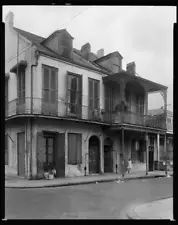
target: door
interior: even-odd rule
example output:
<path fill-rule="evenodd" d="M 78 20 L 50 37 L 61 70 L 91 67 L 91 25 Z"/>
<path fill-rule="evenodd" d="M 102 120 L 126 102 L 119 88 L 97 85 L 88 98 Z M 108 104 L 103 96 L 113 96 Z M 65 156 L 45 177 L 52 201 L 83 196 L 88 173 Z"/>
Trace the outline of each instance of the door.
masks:
<path fill-rule="evenodd" d="M 43 173 L 44 175 L 44 170 L 45 154 L 45 139 L 42 132 L 38 132 L 37 135 L 37 176 L 38 178 L 42 178 L 44 177 Z"/>
<path fill-rule="evenodd" d="M 100 151 L 99 140 L 96 136 L 92 136 L 89 141 L 89 173 L 91 174 L 95 174 L 100 172 Z"/>
<path fill-rule="evenodd" d="M 153 171 L 154 167 L 154 147 L 150 146 L 149 147 L 149 171 Z"/>
<path fill-rule="evenodd" d="M 113 172 L 113 142 L 111 138 L 107 137 L 104 141 L 104 172 L 106 173 Z"/>
<path fill-rule="evenodd" d="M 17 154 L 18 158 L 17 156 L 17 161 L 18 175 L 24 177 L 25 177 L 25 133 L 23 132 L 21 133 L 17 133 Z"/>
<path fill-rule="evenodd" d="M 104 172 L 107 173 L 113 172 L 113 152 L 111 148 L 109 147 L 111 146 L 104 146 Z"/>
<path fill-rule="evenodd" d="M 65 177 L 65 133 L 58 133 L 57 132 L 55 141 L 54 158 L 54 162 L 56 170 L 56 176 L 59 177 Z"/>

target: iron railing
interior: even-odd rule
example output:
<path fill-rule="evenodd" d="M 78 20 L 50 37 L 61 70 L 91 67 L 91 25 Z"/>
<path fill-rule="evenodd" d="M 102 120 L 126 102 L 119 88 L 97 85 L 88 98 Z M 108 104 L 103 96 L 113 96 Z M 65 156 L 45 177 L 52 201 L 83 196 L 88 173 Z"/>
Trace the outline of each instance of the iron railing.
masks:
<path fill-rule="evenodd" d="M 68 103 L 62 100 L 54 102 L 48 102 L 43 99 L 39 98 L 32 98 L 32 111 L 31 108 L 31 97 L 25 98 L 25 102 L 22 104 L 19 103 L 17 99 L 10 101 L 5 109 L 6 110 L 5 114 L 7 118 L 8 117 L 15 115 L 30 114 L 50 116 L 79 119 L 106 123 L 111 124 L 121 124 L 123 123 L 128 124 L 139 125 L 147 127 L 151 127 L 155 128 L 166 129 L 166 122 L 165 118 L 157 116 L 142 115 L 137 113 L 129 112 L 116 112 L 106 111 L 102 109 L 91 109 L 87 106 L 73 103 Z"/>
<path fill-rule="evenodd" d="M 105 122 L 102 110 L 98 108 L 99 109 L 91 109 L 87 106 L 73 103 L 68 103 L 62 100 L 54 102 L 48 102 L 41 98 L 33 98 L 32 103 L 32 111 L 31 108 L 31 98 L 25 98 L 25 100 L 24 104 L 19 104 L 18 99 L 15 99 L 9 102 L 8 101 L 8 105 L 5 110 L 6 110 L 5 114 L 7 118 L 8 117 L 15 115 L 32 114 L 38 115 L 53 116 L 57 117 L 70 118 L 86 120 L 94 121 L 99 122 Z"/>

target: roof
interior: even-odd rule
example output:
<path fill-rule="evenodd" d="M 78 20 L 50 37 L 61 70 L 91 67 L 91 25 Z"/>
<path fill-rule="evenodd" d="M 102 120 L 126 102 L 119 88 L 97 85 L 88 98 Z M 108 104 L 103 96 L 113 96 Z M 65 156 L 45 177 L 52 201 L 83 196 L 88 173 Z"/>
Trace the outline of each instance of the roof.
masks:
<path fill-rule="evenodd" d="M 74 49 L 73 54 L 73 59 L 66 58 L 61 56 L 50 49 L 42 44 L 42 43 L 45 39 L 45 38 L 29 32 L 22 30 L 18 28 L 13 28 L 19 33 L 30 41 L 36 46 L 37 50 L 44 54 L 61 60 L 76 64 L 99 72 L 103 72 L 107 73 L 100 66 L 93 62 L 89 62 L 88 60 L 84 59 L 80 53 L 80 51 L 76 49 Z"/>
<path fill-rule="evenodd" d="M 148 88 L 148 92 L 155 92 L 160 90 L 164 90 L 168 88 L 168 87 L 154 82 L 150 80 L 148 80 L 144 78 L 129 74 L 127 71 L 122 70 L 121 72 L 114 74 L 109 75 L 111 76 L 103 77 L 104 82 L 107 82 L 114 81 L 119 83 L 121 78 L 122 79 L 123 79 L 127 81 L 136 81 L 143 85 L 143 86 L 147 86 Z"/>
<path fill-rule="evenodd" d="M 95 62 L 101 61 L 110 57 L 113 55 L 115 55 L 116 57 L 116 55 L 120 57 L 121 58 L 123 58 L 121 54 L 117 51 L 110 53 L 106 55 L 95 60 Z"/>
<path fill-rule="evenodd" d="M 160 115 L 164 113 L 164 109 L 162 108 L 157 108 L 159 109 L 154 109 L 148 110 L 148 114 L 153 115 Z M 173 112 L 169 110 L 167 110 L 167 115 L 173 116 Z"/>

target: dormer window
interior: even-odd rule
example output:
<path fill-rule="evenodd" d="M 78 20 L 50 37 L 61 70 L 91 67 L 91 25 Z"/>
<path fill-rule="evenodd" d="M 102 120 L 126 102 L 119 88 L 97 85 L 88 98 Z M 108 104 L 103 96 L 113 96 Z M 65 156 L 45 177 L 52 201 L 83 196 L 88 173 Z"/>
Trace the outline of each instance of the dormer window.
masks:
<path fill-rule="evenodd" d="M 116 64 L 113 64 L 113 73 L 117 73 L 120 72 L 120 66 Z"/>

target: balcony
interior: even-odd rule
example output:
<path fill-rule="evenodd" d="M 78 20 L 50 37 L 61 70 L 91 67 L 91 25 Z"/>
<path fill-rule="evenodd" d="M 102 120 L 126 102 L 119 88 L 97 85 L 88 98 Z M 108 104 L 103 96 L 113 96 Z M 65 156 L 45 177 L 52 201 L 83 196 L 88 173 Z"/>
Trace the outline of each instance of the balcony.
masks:
<path fill-rule="evenodd" d="M 103 114 L 101 109 L 97 109 L 93 110 L 88 108 L 88 106 L 71 103 L 68 103 L 64 101 L 48 102 L 47 102 L 40 98 L 33 98 L 32 105 L 32 114 L 35 115 L 40 115 L 56 117 L 72 119 L 76 119 L 88 121 L 99 122 L 105 122 Z M 31 113 L 31 98 L 26 98 L 24 104 L 20 104 L 18 103 L 18 99 L 15 99 L 9 102 L 6 108 L 6 113 L 5 111 L 6 118 L 8 118 L 15 115 L 30 115 Z"/>
<path fill-rule="evenodd" d="M 166 129 L 166 127 L 165 118 L 163 117 L 158 116 L 154 116 L 144 115 L 132 112 L 118 112 L 116 113 L 112 113 L 111 119 L 111 123 L 114 124 L 121 124 L 121 123 L 133 125 L 137 125 L 146 127 L 162 129 Z"/>
<path fill-rule="evenodd" d="M 33 98 L 32 105 L 32 115 L 40 115 L 56 117 L 64 118 L 69 119 L 77 119 L 87 121 L 98 122 L 108 124 L 118 125 L 122 123 L 132 125 L 137 125 L 146 127 L 162 129 L 166 129 L 166 125 L 165 120 L 163 117 L 137 114 L 132 112 L 124 112 L 126 111 L 118 112 L 107 112 L 103 110 L 99 109 L 91 110 L 88 106 L 82 105 L 78 105 L 70 103 L 63 101 L 58 101 L 53 103 L 51 102 L 46 102 L 42 99 L 38 98 Z M 15 115 L 31 115 L 31 98 L 26 98 L 24 104 L 19 104 L 17 98 L 9 102 L 5 110 L 6 110 L 5 114 L 7 119 L 8 118 Z"/>

